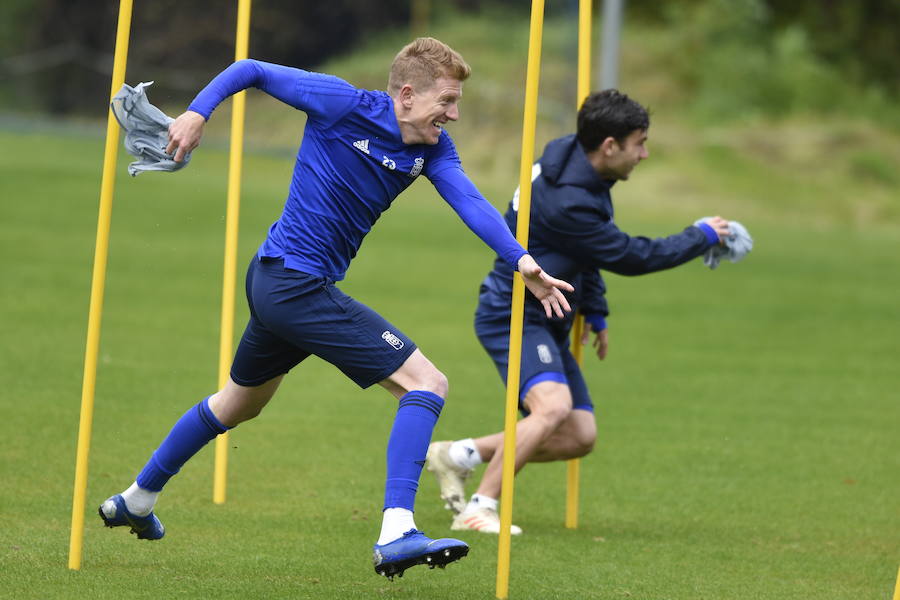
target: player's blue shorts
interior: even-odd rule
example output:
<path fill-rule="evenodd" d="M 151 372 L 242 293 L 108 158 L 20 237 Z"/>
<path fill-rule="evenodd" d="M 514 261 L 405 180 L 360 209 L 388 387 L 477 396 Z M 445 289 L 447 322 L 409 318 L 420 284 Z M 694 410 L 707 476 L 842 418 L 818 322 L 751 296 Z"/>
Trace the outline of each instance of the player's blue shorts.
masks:
<path fill-rule="evenodd" d="M 580 368 L 570 350 L 569 334 L 566 327 L 551 327 L 545 322 L 530 321 L 526 316 L 523 326 L 523 337 L 519 395 L 519 409 L 526 414 L 522 401 L 530 388 L 541 381 L 555 381 L 567 384 L 573 399 L 573 408 L 594 412 L 593 404 Z M 510 326 L 509 306 L 500 306 L 490 301 L 490 293 L 480 295 L 475 317 L 475 329 L 477 337 L 494 362 L 505 384 L 507 378 Z"/>
<path fill-rule="evenodd" d="M 254 257 L 247 271 L 246 290 L 250 312 L 250 319 L 237 349 L 231 369 L 231 380 L 242 386 L 256 386 L 285 373 L 312 354 L 332 363 L 363 389 L 385 379 L 399 369 L 416 348 L 415 344 L 399 330 L 374 311 L 339 290 L 330 279 L 285 268 L 282 259 Z"/>

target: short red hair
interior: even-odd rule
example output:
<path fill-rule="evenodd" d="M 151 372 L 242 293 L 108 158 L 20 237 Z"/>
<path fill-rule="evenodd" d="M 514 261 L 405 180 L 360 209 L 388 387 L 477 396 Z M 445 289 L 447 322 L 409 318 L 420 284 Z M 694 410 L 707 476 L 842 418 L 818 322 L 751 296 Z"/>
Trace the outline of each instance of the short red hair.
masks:
<path fill-rule="evenodd" d="M 429 37 L 420 37 L 407 45 L 396 55 L 392 64 L 388 81 L 388 92 L 392 95 L 396 94 L 404 85 L 409 84 L 419 91 L 430 89 L 439 77 L 449 77 L 462 82 L 471 75 L 471 69 L 460 54 L 439 40 Z"/>

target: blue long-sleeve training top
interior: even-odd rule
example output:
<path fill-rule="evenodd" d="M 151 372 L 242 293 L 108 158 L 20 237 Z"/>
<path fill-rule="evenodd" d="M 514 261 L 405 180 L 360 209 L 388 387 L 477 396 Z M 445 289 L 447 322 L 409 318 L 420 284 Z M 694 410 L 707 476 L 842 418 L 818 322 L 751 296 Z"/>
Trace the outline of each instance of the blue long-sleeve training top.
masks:
<path fill-rule="evenodd" d="M 443 130 L 436 145 L 404 145 L 391 98 L 386 92 L 358 89 L 338 77 L 252 60 L 244 60 L 234 63 L 213 79 L 188 107 L 208 119 L 216 107 L 228 96 L 252 86 L 306 113 L 307 120 L 283 213 L 271 227 L 258 255 L 284 259 L 285 267 L 341 281 L 366 235 L 383 211 L 421 174 L 425 175 L 471 230 L 489 246 L 513 269 L 526 251 L 515 240 L 500 214 L 480 193 L 464 172 L 451 137 Z"/>

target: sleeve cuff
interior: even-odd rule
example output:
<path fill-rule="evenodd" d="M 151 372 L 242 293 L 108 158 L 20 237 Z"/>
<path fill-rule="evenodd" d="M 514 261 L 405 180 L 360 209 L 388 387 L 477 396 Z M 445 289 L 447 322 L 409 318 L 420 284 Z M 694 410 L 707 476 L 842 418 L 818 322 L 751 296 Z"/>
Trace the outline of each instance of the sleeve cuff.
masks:
<path fill-rule="evenodd" d="M 529 253 L 523 249 L 516 254 L 514 259 L 511 264 L 511 266 L 514 272 L 518 272 L 518 264 L 522 257 Z"/>
<path fill-rule="evenodd" d="M 710 246 L 715 245 L 719 243 L 719 238 L 716 232 L 710 225 L 705 222 L 702 222 L 696 225 L 705 235 Z"/>
<path fill-rule="evenodd" d="M 588 314 L 584 316 L 586 322 L 590 324 L 592 329 L 597 332 L 607 329 L 607 326 L 605 318 L 602 314 L 596 313 Z"/>
<path fill-rule="evenodd" d="M 204 117 L 205 120 L 208 121 L 211 115 L 211 111 L 208 112 L 192 103 L 186 110 L 197 113 Z"/>

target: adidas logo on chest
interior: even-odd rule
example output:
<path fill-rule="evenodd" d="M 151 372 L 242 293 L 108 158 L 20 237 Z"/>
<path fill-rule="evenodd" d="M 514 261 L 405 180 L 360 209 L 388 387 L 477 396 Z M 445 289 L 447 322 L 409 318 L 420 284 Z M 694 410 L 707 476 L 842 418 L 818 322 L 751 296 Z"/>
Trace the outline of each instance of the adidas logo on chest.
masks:
<path fill-rule="evenodd" d="M 366 154 L 370 154 L 369 147 L 369 139 L 364 139 L 362 140 L 358 140 L 353 142 L 353 146 Z"/>

